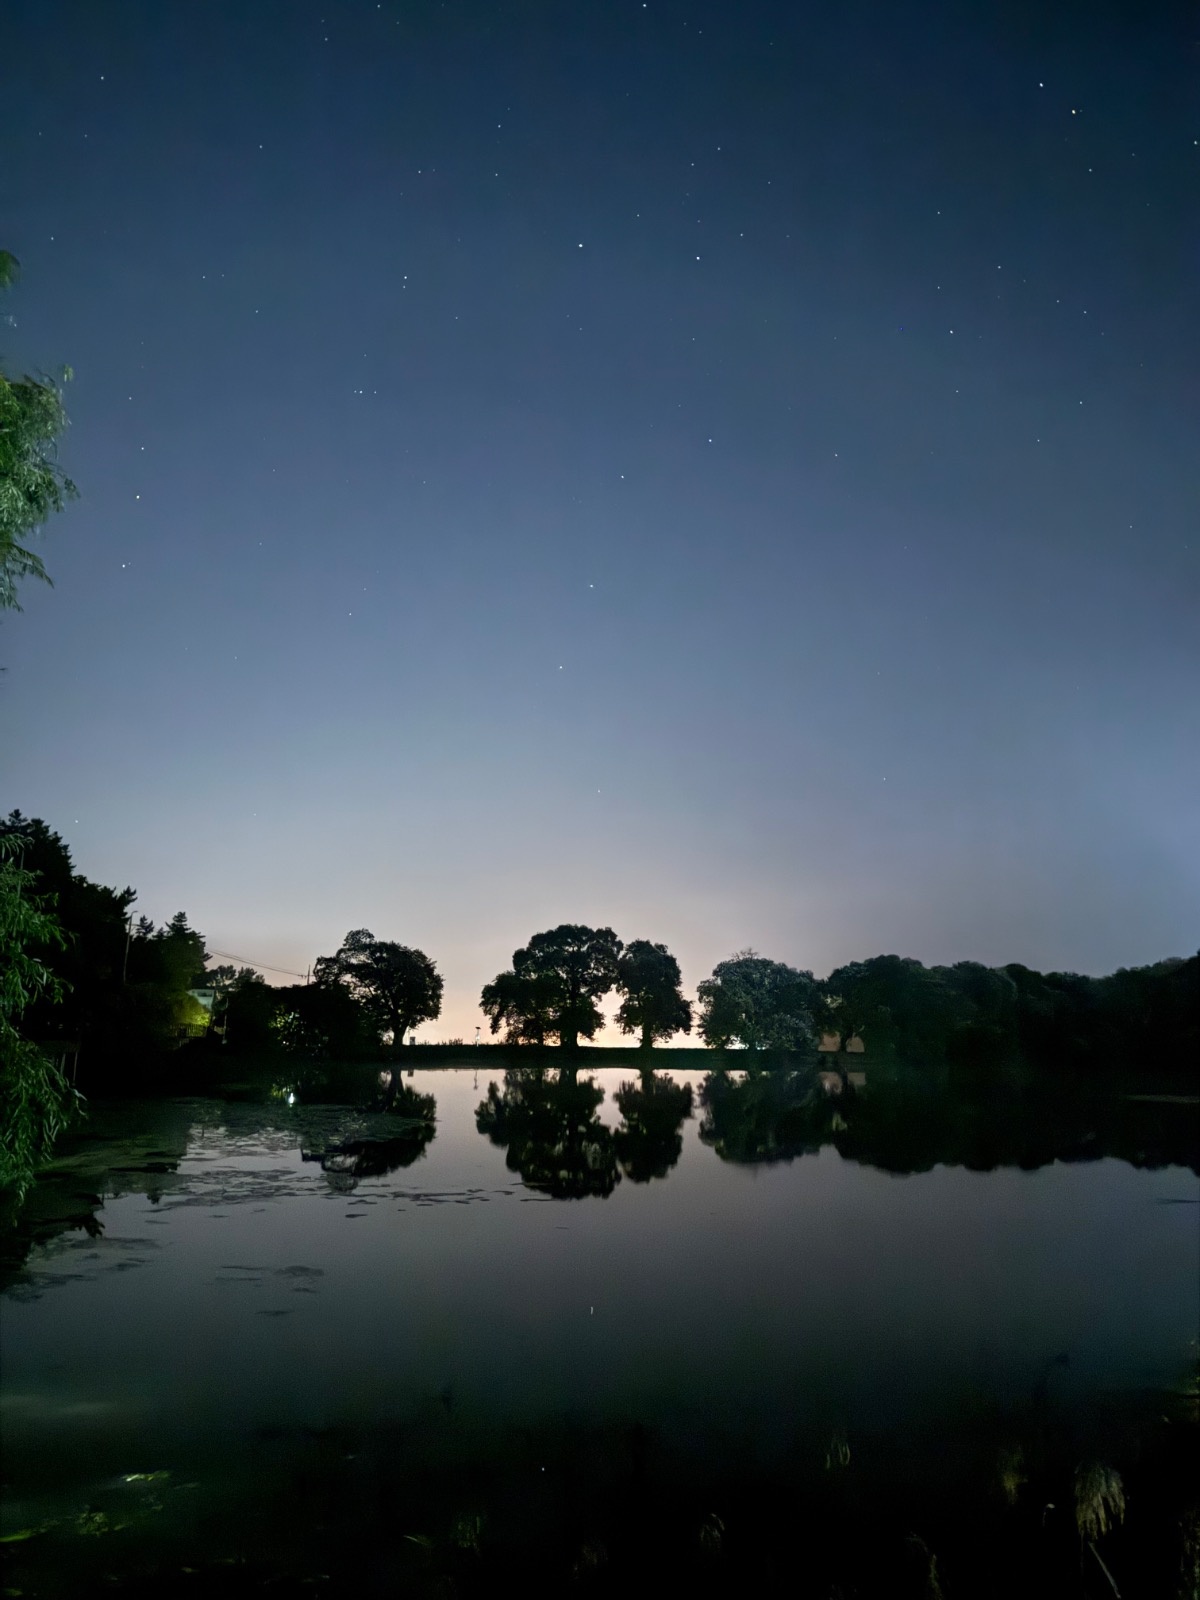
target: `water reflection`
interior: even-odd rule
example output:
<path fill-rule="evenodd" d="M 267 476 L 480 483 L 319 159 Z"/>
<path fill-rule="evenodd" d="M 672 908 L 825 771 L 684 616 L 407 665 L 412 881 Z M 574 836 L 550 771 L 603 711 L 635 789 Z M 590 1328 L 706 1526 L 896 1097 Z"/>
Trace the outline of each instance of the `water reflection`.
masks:
<path fill-rule="evenodd" d="M 1174 1376 L 1194 1327 L 1195 1185 L 1129 1168 L 1196 1161 L 1196 1108 L 1063 1086 L 868 1075 L 865 1086 L 794 1064 L 733 1061 L 689 1085 L 681 1073 L 513 1068 L 483 1096 L 468 1072 L 299 1078 L 232 1103 L 206 1099 L 99 1107 L 36 1187 L 27 1216 L 40 1232 L 81 1230 L 30 1262 L 6 1304 L 2 1405 L 16 1530 L 56 1527 L 12 1546 L 25 1593 L 124 1592 L 106 1573 L 147 1568 L 134 1532 L 168 1553 L 153 1592 L 310 1592 L 299 1581 L 335 1573 L 324 1593 L 555 1595 L 599 1590 L 773 1593 L 803 1554 L 803 1583 L 817 1595 L 930 1593 L 935 1554 L 947 1594 L 1078 1593 L 1080 1483 L 1095 1498 L 1122 1473 L 1130 1515 L 1101 1546 L 1122 1593 L 1173 1593 L 1194 1448 L 1169 1396 L 1142 1391 Z M 861 1168 L 1036 1166 L 1116 1155 L 1126 1163 L 991 1181 L 944 1171 L 907 1184 L 881 1182 Z M 627 1178 L 622 1203 L 578 1209 L 541 1202 L 611 1194 Z M 422 1182 L 366 1183 L 427 1157 Z M 100 1540 L 101 1516 L 129 1539 Z"/>
<path fill-rule="evenodd" d="M 105 1224 L 100 1214 L 107 1200 L 142 1193 L 153 1207 L 174 1190 L 195 1120 L 193 1108 L 185 1102 L 150 1102 L 132 1115 L 127 1105 L 92 1105 L 87 1122 L 61 1145 L 54 1161 L 41 1171 L 23 1206 L 16 1213 L 0 1214 L 0 1288 L 18 1278 L 34 1247 L 48 1245 L 65 1234 L 81 1232 L 81 1246 L 104 1240 Z M 41 1281 L 35 1277 L 24 1285 L 30 1295 L 38 1294 Z"/>
<path fill-rule="evenodd" d="M 381 1084 L 381 1108 L 389 1114 L 386 1119 L 375 1119 L 370 1130 L 349 1132 L 317 1150 L 301 1150 L 302 1160 L 318 1162 L 331 1187 L 338 1192 L 352 1192 L 361 1179 L 384 1176 L 411 1165 L 424 1155 L 436 1132 L 436 1100 L 433 1094 L 419 1092 L 404 1084 L 399 1073 L 385 1075 L 387 1081 Z"/>
<path fill-rule="evenodd" d="M 476 1128 L 505 1152 L 508 1169 L 518 1172 L 526 1185 L 562 1199 L 610 1195 L 621 1177 L 615 1137 L 597 1116 L 606 1092 L 589 1078 L 580 1082 L 576 1070 L 535 1068 L 507 1070 L 502 1090 L 493 1082 L 476 1112 Z"/>
<path fill-rule="evenodd" d="M 739 1163 L 762 1163 L 792 1160 L 801 1155 L 817 1153 L 823 1144 L 846 1128 L 845 1112 L 855 1091 L 847 1091 L 833 1098 L 813 1068 L 751 1071 L 735 1078 L 725 1071 L 710 1074 L 700 1090 L 703 1113 L 698 1136 L 724 1160 Z"/>
<path fill-rule="evenodd" d="M 845 1159 L 897 1174 L 923 1173 L 941 1165 L 986 1172 L 1004 1166 L 1032 1170 L 1056 1163 L 1117 1157 L 1136 1167 L 1187 1166 L 1200 1173 L 1200 1107 L 1176 1097 L 1115 1093 L 1112 1084 L 1094 1087 L 1072 1082 L 1017 1083 L 997 1079 L 939 1080 L 903 1072 L 849 1077 L 805 1068 L 782 1067 L 733 1073 L 725 1069 L 708 1075 L 699 1092 L 703 1112 L 698 1135 L 724 1161 L 742 1164 L 790 1162 L 831 1146 Z"/>
<path fill-rule="evenodd" d="M 679 1160 L 683 1148 L 682 1123 L 692 1114 L 693 1094 L 690 1086 L 677 1084 L 670 1076 L 659 1076 L 651 1069 L 643 1069 L 638 1082 L 622 1082 L 614 1097 L 623 1122 L 615 1133 L 615 1146 L 622 1173 L 636 1184 L 664 1178 Z"/>

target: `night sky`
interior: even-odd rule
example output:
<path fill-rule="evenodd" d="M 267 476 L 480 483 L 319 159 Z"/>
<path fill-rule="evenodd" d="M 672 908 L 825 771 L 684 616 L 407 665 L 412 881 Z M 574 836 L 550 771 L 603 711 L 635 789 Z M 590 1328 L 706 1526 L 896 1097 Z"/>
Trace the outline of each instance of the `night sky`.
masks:
<path fill-rule="evenodd" d="M 526 3 L 7 0 L 0 18 L 0 242 L 23 262 L 1 337 L 9 366 L 74 367 L 63 461 L 82 493 L 40 543 L 55 589 L 32 589 L 0 632 L 3 798 L 60 829 L 89 877 L 139 890 L 138 910 L 160 921 L 182 907 L 216 949 L 299 973 L 355 926 L 426 949 L 446 976 L 445 1014 L 420 1037 L 474 1036 L 479 990 L 537 928 L 578 920 L 669 943 L 690 987 L 740 946 L 817 971 L 878 952 L 1101 972 L 1195 950 L 1200 923 L 1198 530 L 1200 35 L 1191 6 L 1129 5 Z"/>

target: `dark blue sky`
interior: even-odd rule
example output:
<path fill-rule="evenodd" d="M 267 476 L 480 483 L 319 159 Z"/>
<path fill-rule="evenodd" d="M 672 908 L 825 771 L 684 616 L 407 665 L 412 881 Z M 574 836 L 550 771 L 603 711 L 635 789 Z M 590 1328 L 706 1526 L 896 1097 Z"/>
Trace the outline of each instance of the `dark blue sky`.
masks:
<path fill-rule="evenodd" d="M 56 589 L 31 593 L 1 636 L 4 792 L 63 831 L 89 876 L 139 888 L 139 908 L 160 920 L 182 906 L 217 948 L 300 971 L 355 925 L 426 948 L 447 975 L 447 1010 L 429 1037 L 474 1030 L 478 990 L 537 927 L 575 919 L 670 943 L 691 985 L 740 945 L 817 970 L 878 951 L 1101 971 L 1195 948 L 1200 908 L 1197 481 L 1199 50 L 1190 7 L 946 4 L 395 4 L 9 0 L 2 24 L 0 239 L 24 264 L 3 342 L 10 363 L 75 367 L 64 461 L 83 492 L 42 543 Z"/>

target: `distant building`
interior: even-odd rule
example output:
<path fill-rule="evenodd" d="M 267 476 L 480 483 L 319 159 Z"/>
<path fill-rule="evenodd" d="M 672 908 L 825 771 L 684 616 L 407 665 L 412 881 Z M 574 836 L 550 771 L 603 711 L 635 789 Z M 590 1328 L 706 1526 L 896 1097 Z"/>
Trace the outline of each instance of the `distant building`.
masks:
<path fill-rule="evenodd" d="M 214 1004 L 218 991 L 210 988 L 189 989 L 189 994 L 205 1011 L 208 1015 L 212 1015 Z"/>

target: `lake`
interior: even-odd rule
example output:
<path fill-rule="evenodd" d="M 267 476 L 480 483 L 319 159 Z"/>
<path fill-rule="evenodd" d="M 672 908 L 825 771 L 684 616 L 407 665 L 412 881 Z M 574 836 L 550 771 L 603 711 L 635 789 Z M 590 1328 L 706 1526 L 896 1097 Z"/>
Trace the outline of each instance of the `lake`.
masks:
<path fill-rule="evenodd" d="M 1095 1096 L 914 1091 L 883 1081 L 831 1095 L 808 1072 L 719 1077 L 667 1068 L 651 1080 L 626 1067 L 568 1074 L 463 1068 L 408 1074 L 391 1112 L 356 1111 L 379 1087 L 293 1082 L 237 1098 L 99 1104 L 40 1181 L 8 1248 L 0 1341 L 7 1581 L 22 1593 L 558 1593 L 579 1588 L 793 1591 L 799 1573 L 820 1593 L 993 1593 L 1060 1569 L 1085 1593 L 1105 1563 L 1124 1593 L 1154 1593 L 1184 1557 L 1199 1303 L 1196 1106 Z M 1089 1463 L 1122 1473 L 1125 1521 L 1086 1544 L 1075 1497 Z"/>

